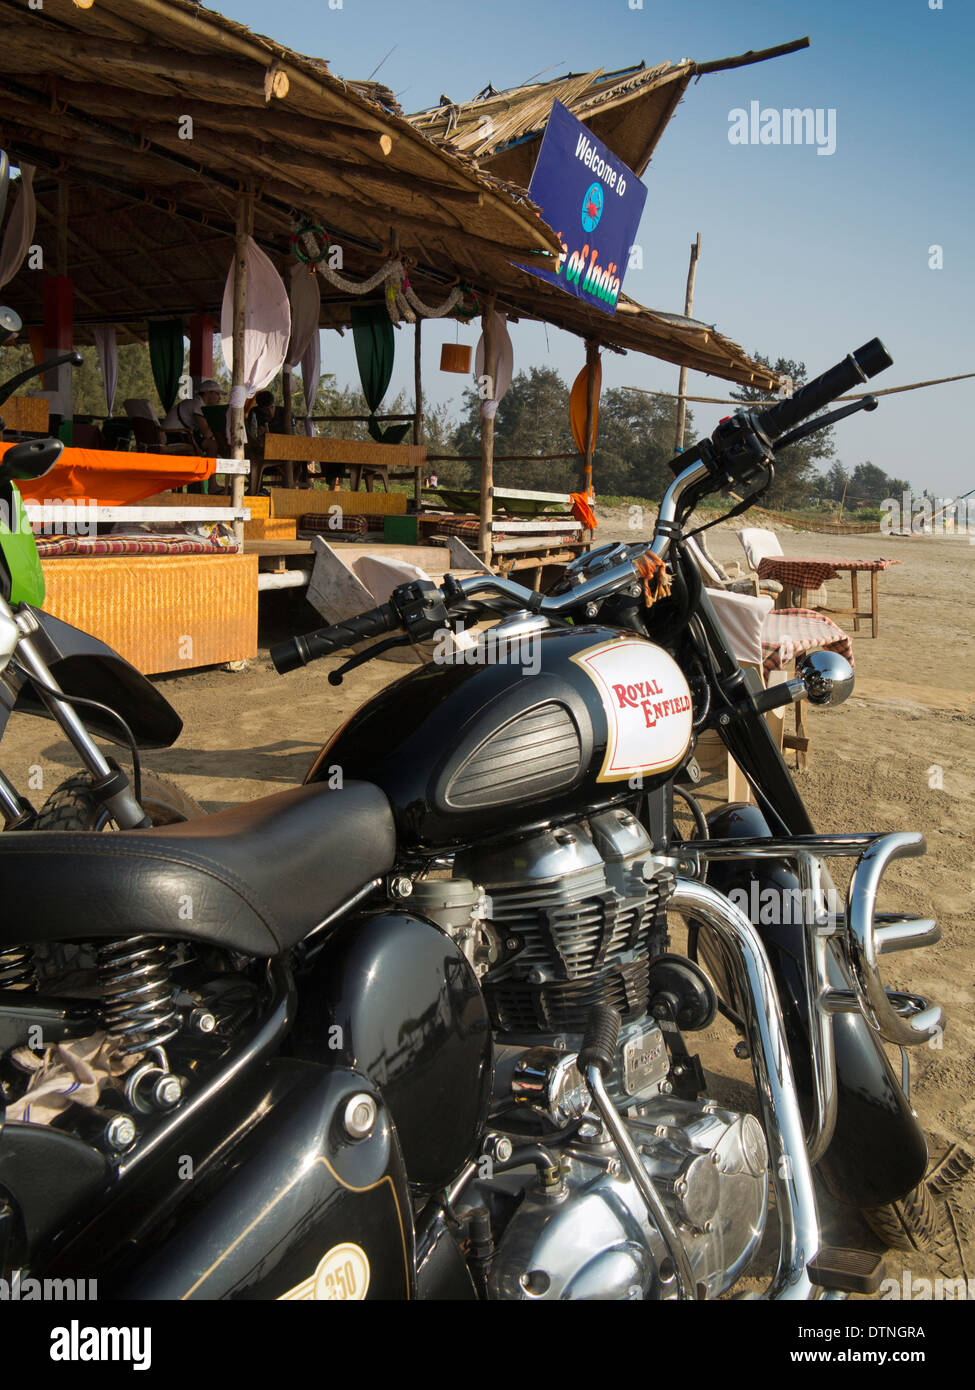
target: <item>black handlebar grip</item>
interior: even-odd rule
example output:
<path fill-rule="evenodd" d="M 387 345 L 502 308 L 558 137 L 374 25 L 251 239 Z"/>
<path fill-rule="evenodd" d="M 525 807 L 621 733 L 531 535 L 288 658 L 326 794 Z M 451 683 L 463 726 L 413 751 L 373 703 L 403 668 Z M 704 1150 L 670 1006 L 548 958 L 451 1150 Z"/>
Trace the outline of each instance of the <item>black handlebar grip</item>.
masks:
<path fill-rule="evenodd" d="M 604 1078 L 612 1069 L 617 1050 L 622 1017 L 615 1008 L 606 1004 L 596 1004 L 592 1008 L 577 1060 L 578 1070 L 585 1076 L 589 1066 L 595 1066 Z"/>
<path fill-rule="evenodd" d="M 815 414 L 855 386 L 887 369 L 893 361 L 881 341 L 875 338 L 855 351 L 842 361 L 798 390 L 793 396 L 762 411 L 759 418 L 763 432 L 773 442 L 802 421 Z"/>
<path fill-rule="evenodd" d="M 298 636 L 276 645 L 270 649 L 271 660 L 278 672 L 284 674 L 310 662 L 352 645 L 361 640 L 393 630 L 400 626 L 399 616 L 391 604 L 384 604 L 344 623 L 327 626 L 303 636 Z"/>

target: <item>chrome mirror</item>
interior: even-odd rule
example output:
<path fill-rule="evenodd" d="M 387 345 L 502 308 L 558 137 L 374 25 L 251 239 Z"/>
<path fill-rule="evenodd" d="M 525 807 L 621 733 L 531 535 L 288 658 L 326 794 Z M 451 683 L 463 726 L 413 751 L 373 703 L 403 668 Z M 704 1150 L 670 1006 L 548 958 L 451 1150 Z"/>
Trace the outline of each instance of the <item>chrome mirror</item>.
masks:
<path fill-rule="evenodd" d="M 797 662 L 797 673 L 805 682 L 807 698 L 811 704 L 821 706 L 842 704 L 853 691 L 855 682 L 853 669 L 849 661 L 838 653 L 830 650 L 819 650 L 808 654 Z"/>

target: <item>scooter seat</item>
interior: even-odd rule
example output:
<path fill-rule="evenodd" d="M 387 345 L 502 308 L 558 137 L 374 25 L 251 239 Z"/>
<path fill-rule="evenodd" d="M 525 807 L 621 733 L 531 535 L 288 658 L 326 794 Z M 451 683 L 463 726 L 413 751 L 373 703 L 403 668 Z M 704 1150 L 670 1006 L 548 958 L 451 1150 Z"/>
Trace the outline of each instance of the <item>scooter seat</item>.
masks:
<path fill-rule="evenodd" d="M 396 840 L 392 811 L 384 793 L 371 783 L 351 782 L 338 791 L 314 783 L 191 821 L 152 829 L 103 833 L 27 831 L 0 835 L 0 944 L 124 937 L 138 934 L 194 940 L 259 957 L 272 957 L 289 950 L 373 878 L 394 867 Z"/>

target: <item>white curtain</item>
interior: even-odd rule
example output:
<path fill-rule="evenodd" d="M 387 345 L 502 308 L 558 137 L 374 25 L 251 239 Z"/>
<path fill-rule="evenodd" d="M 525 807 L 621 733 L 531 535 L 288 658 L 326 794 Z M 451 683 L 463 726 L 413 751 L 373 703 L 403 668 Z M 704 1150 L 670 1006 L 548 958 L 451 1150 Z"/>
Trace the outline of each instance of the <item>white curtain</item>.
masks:
<path fill-rule="evenodd" d="M 118 373 L 118 349 L 116 327 L 112 325 L 94 327 L 92 331 L 103 381 L 108 413 L 111 417 L 117 385 Z"/>
<path fill-rule="evenodd" d="M 249 237 L 247 247 L 247 283 L 244 343 L 243 386 L 231 389 L 230 407 L 239 406 L 272 381 L 284 364 L 291 332 L 291 315 L 287 290 L 281 277 L 265 253 Z M 221 315 L 222 353 L 228 369 L 233 373 L 233 305 L 235 265 L 232 261 L 226 282 Z"/>
<path fill-rule="evenodd" d="M 321 368 L 320 345 L 320 332 L 316 329 L 309 341 L 301 360 L 302 382 L 306 403 L 305 433 L 310 436 L 315 433 L 311 418 L 317 396 Z"/>
<path fill-rule="evenodd" d="M 481 419 L 495 417 L 499 405 L 511 383 L 513 368 L 513 347 L 508 332 L 506 318 L 497 312 L 493 315 L 493 331 L 496 356 L 493 373 L 485 365 L 485 351 L 483 331 L 476 348 L 474 374 L 476 379 L 486 374 L 492 375 L 494 380 L 494 399 L 481 401 L 480 414 Z"/>
<path fill-rule="evenodd" d="M 33 186 L 35 167 L 28 164 L 20 164 L 20 193 L 9 219 L 0 248 L 0 287 L 5 286 L 19 271 L 33 239 L 36 220 L 36 204 Z"/>

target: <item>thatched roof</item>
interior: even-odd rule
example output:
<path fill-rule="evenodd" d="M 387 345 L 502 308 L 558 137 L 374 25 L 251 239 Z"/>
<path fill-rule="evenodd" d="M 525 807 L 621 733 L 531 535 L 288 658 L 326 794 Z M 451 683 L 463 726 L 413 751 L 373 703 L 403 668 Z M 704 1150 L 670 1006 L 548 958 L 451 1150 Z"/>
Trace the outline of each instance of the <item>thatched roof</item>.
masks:
<path fill-rule="evenodd" d="M 497 91 L 490 83 L 473 100 L 457 103 L 445 94 L 438 105 L 409 116 L 416 128 L 448 150 L 473 156 L 481 167 L 527 189 L 553 101 L 562 103 L 639 176 L 643 174 L 660 139 L 690 82 L 703 75 L 760 62 L 808 46 L 808 39 L 701 64 L 688 58 L 647 67 L 645 62 L 608 74 L 601 68 Z"/>
<path fill-rule="evenodd" d="M 499 306 L 588 336 L 597 331 L 604 343 L 664 357 L 736 381 L 755 381 L 755 366 L 737 346 L 695 326 L 664 325 L 622 303 L 615 319 L 587 306 L 512 265 L 511 258 L 545 265 L 562 248 L 523 189 L 480 167 L 470 155 L 434 142 L 402 116 L 382 84 L 347 82 L 331 75 L 324 60 L 302 56 L 188 0 L 101 0 L 85 9 L 71 0 L 47 0 L 35 11 L 16 0 L 0 0 L 4 27 L 0 55 L 0 143 L 18 160 L 37 165 L 38 232 L 48 272 L 65 265 L 75 284 L 76 339 L 83 342 L 94 324 L 115 322 L 141 338 L 147 318 L 218 311 L 231 255 L 235 205 L 242 189 L 254 192 L 254 237 L 283 268 L 290 254 L 289 239 L 296 217 L 312 216 L 344 247 L 344 273 L 353 279 L 370 274 L 396 249 L 409 262 L 412 286 L 427 301 L 443 299 L 446 286 L 461 280 L 499 296 Z M 42 276 L 25 268 L 3 292 L 29 325 L 43 321 Z M 323 326 L 348 322 L 349 301 L 324 286 Z"/>
<path fill-rule="evenodd" d="M 405 255 L 469 262 L 487 275 L 501 274 L 514 247 L 534 258 L 560 248 L 521 189 L 514 193 L 469 160 L 437 148 L 381 101 L 385 88 L 344 82 L 331 75 L 322 60 L 303 57 L 187 0 L 103 0 L 83 10 L 70 0 L 46 0 L 42 9 L 30 10 L 18 0 L 0 0 L 4 29 L 0 53 L 0 138 L 16 157 L 51 169 L 62 183 L 85 186 L 70 205 L 71 228 L 81 234 L 90 187 L 97 188 L 104 208 L 130 206 L 127 231 L 153 255 L 166 240 L 163 219 L 175 218 L 228 234 L 238 189 L 255 190 L 255 238 L 284 247 L 296 212 L 325 218 L 337 240 L 388 245 L 394 225 Z M 157 283 L 183 263 L 155 262 Z M 185 139 L 185 117 L 192 118 L 192 139 Z M 100 252 L 99 237 L 88 240 Z"/>

